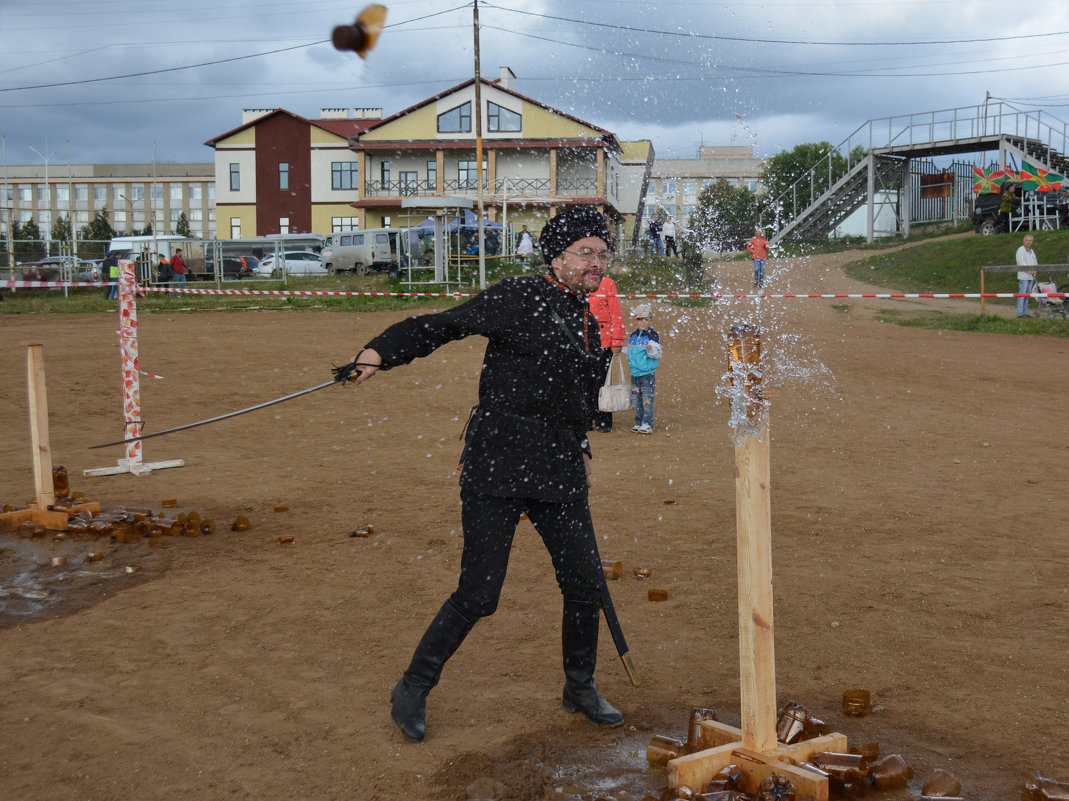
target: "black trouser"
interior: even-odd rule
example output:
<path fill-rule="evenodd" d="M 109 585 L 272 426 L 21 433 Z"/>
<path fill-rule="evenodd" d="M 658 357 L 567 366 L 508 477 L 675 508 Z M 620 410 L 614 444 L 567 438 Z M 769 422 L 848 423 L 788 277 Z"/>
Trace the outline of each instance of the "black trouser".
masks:
<path fill-rule="evenodd" d="M 518 498 L 500 498 L 465 489 L 461 491 L 464 544 L 458 588 L 449 599 L 469 621 L 492 615 L 496 610 L 506 573 L 513 539 L 521 514 L 525 512 L 543 540 L 551 556 L 558 585 L 565 600 L 586 603 L 600 603 L 600 558 L 587 499 L 564 503 Z"/>
<path fill-rule="evenodd" d="M 603 412 L 598 410 L 593 412 L 593 418 L 591 428 L 603 432 L 608 432 L 612 430 L 613 422 L 613 412 Z"/>
<path fill-rule="evenodd" d="M 677 250 L 675 237 L 665 237 L 665 256 L 678 255 L 678 250 Z"/>

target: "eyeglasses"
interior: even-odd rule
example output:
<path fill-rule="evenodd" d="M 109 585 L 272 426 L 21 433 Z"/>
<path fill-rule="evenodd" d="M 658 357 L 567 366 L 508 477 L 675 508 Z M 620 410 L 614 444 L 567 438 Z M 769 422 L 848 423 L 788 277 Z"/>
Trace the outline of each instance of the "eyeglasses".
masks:
<path fill-rule="evenodd" d="M 602 264 L 608 264 L 611 262 L 612 254 L 609 250 L 595 251 L 589 248 L 583 248 L 577 251 L 569 250 L 564 250 L 564 252 L 575 256 L 587 263 L 598 262 Z"/>
<path fill-rule="evenodd" d="M 637 321 L 644 321 L 650 319 L 647 317 L 643 317 L 639 316 L 641 317 L 635 317 L 634 319 Z"/>

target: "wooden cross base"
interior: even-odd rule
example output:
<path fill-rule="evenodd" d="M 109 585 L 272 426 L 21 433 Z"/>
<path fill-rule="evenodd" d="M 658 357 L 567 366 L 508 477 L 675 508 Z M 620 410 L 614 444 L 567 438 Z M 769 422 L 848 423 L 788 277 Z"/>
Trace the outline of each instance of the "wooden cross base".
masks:
<path fill-rule="evenodd" d="M 28 521 L 43 525 L 46 529 L 56 531 L 67 531 L 69 515 L 77 511 L 88 511 L 94 516 L 99 515 L 101 507 L 99 502 L 86 502 L 62 509 L 51 509 L 32 506 L 23 509 L 0 513 L 0 531 L 13 531 L 22 523 Z"/>
<path fill-rule="evenodd" d="M 754 794 L 763 780 L 774 773 L 787 777 L 794 785 L 799 799 L 811 798 L 817 801 L 827 801 L 829 790 L 827 778 L 805 768 L 799 767 L 786 760 L 807 761 L 812 755 L 822 752 L 846 753 L 847 749 L 847 737 L 839 733 L 831 733 L 794 744 L 777 743 L 773 751 L 759 752 L 743 746 L 743 730 L 715 721 L 702 721 L 699 742 L 704 750 L 668 761 L 669 787 L 676 788 L 686 786 L 697 792 L 724 767 L 730 764 L 737 764 L 742 772 L 743 792 Z"/>

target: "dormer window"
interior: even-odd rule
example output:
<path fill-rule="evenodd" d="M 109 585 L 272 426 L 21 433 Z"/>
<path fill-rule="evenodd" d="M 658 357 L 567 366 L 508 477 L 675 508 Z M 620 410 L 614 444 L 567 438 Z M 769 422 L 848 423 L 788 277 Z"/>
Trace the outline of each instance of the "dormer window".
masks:
<path fill-rule="evenodd" d="M 488 131 L 495 132 L 520 132 L 522 129 L 522 118 L 520 114 L 504 107 L 498 105 L 492 102 L 488 102 L 488 118 L 487 125 Z"/>
<path fill-rule="evenodd" d="M 466 133 L 471 132 L 472 128 L 471 117 L 471 103 L 467 102 L 457 107 L 438 115 L 438 133 Z"/>

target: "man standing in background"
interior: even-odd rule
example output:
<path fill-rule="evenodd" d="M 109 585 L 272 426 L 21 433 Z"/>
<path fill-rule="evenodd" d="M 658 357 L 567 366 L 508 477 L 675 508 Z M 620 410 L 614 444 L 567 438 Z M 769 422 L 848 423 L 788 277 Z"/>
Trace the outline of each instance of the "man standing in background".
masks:
<path fill-rule="evenodd" d="M 1021 269 L 1017 272 L 1017 276 L 1019 285 L 1017 303 L 1017 318 L 1024 318 L 1028 316 L 1028 305 L 1029 299 L 1026 295 L 1032 291 L 1032 287 L 1036 274 L 1036 270 Z M 1016 252 L 1016 264 L 1020 267 L 1034 267 L 1038 265 L 1038 259 L 1033 247 L 1034 237 L 1030 234 L 1024 236 L 1023 243 Z"/>
<path fill-rule="evenodd" d="M 757 289 L 763 287 L 764 274 L 766 261 L 768 242 L 762 229 L 758 227 L 755 230 L 755 236 L 747 243 L 746 247 L 747 251 L 751 253 L 754 267 L 754 285 Z"/>
<path fill-rule="evenodd" d="M 179 247 L 174 253 L 171 260 L 172 282 L 177 286 L 186 286 L 186 278 L 187 266 L 182 257 L 182 251 Z"/>

